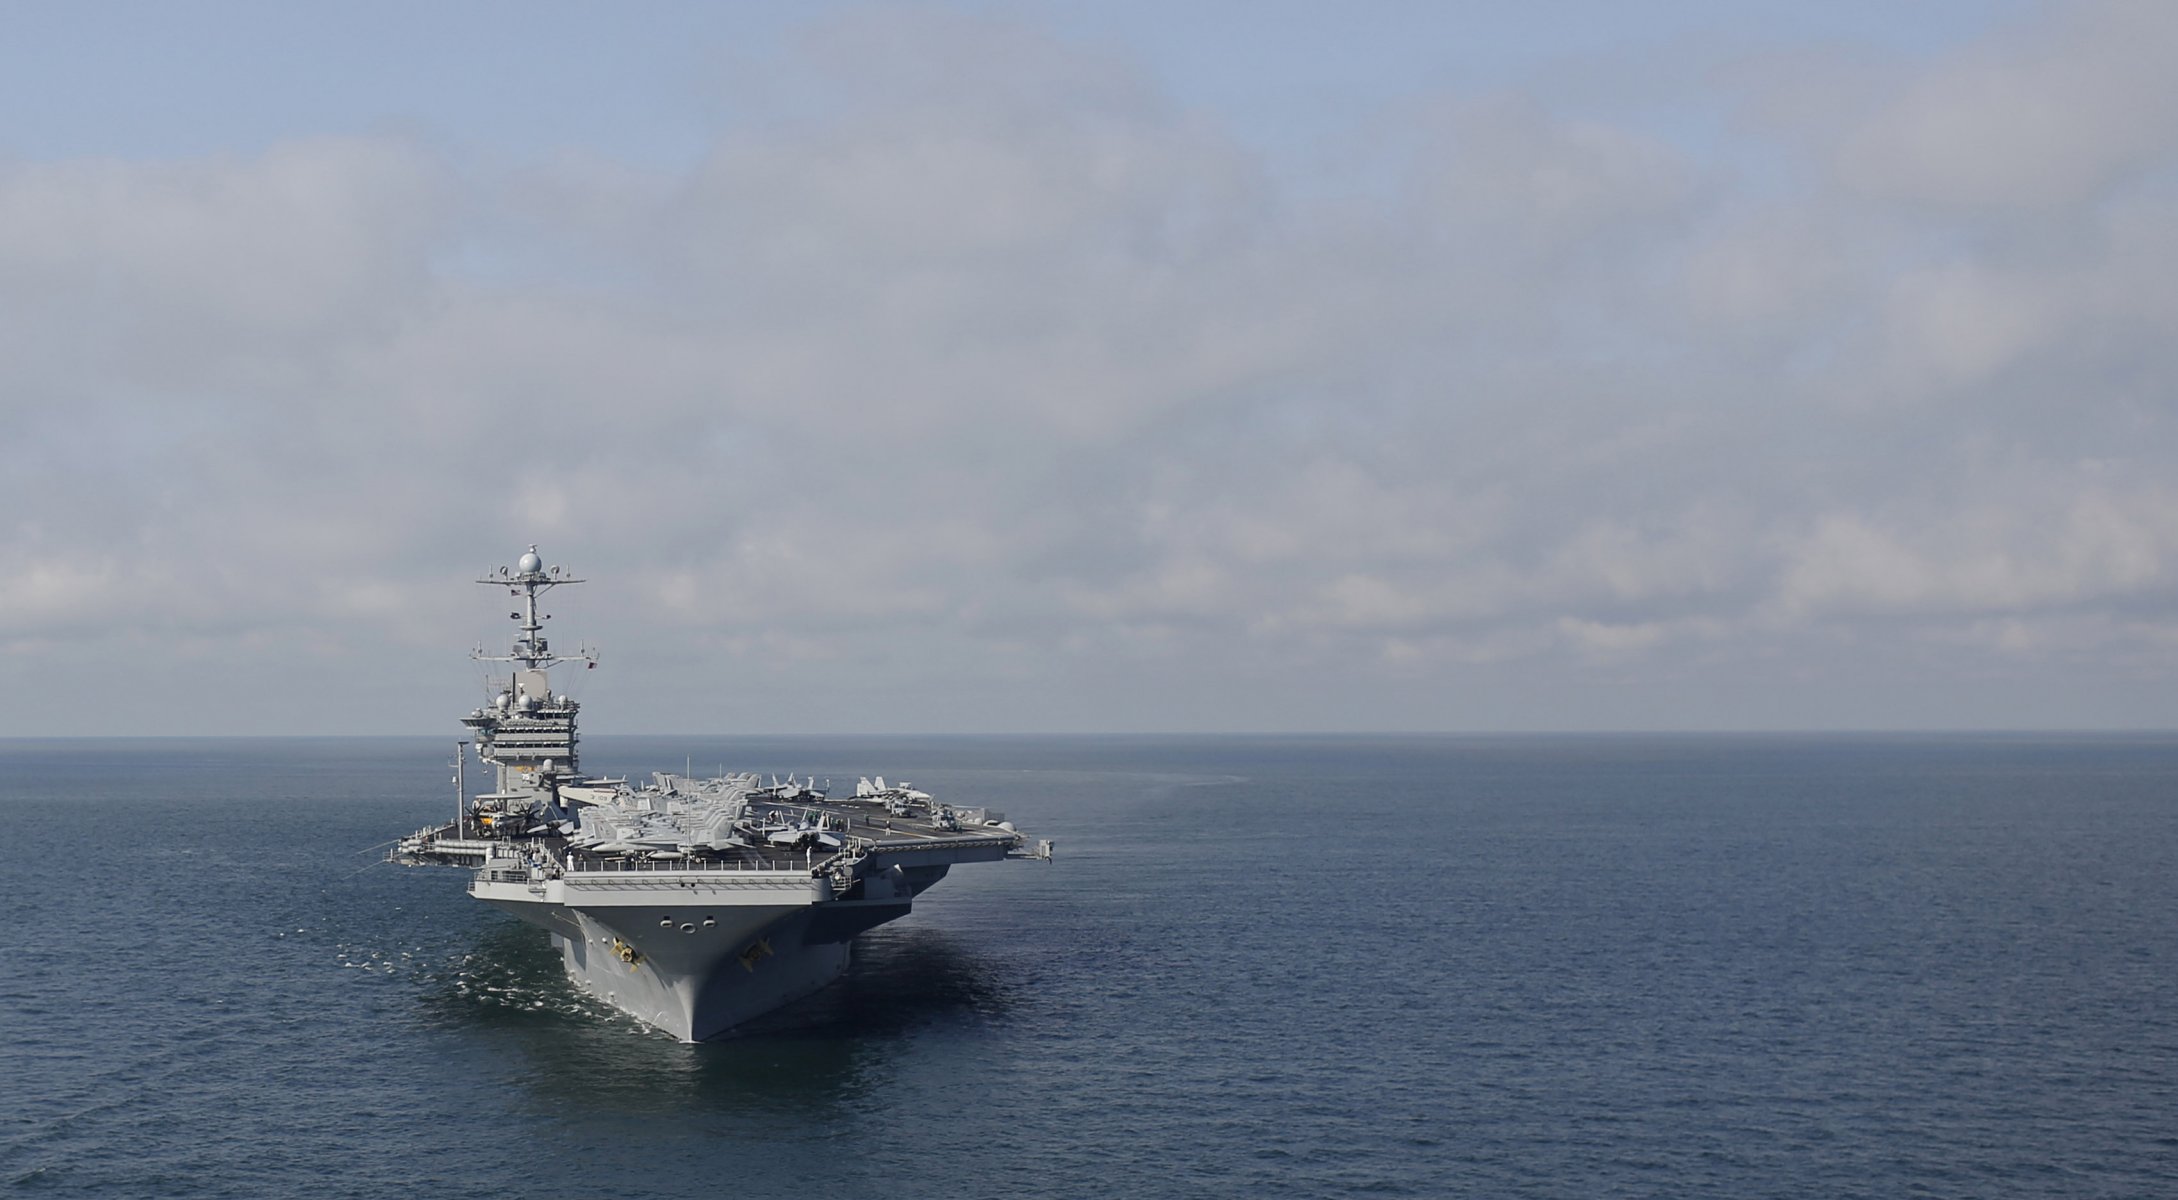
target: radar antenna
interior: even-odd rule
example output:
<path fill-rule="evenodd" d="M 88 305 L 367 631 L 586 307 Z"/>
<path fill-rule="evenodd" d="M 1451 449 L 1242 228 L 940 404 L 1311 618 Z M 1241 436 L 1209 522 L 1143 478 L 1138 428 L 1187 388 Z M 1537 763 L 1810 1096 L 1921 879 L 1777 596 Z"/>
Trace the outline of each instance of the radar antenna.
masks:
<path fill-rule="evenodd" d="M 548 639 L 542 635 L 544 617 L 538 611 L 538 597 L 553 587 L 586 582 L 563 573 L 560 567 L 545 567 L 536 547 L 533 543 L 512 569 L 501 567 L 475 582 L 482 584 L 507 587 L 510 594 L 523 600 L 523 610 L 509 614 L 517 622 L 520 633 L 508 655 L 487 655 L 480 649 L 471 655 L 476 661 L 518 663 L 531 670 L 546 668 L 564 662 L 583 662 L 595 667 L 597 660 L 596 652 L 582 647 L 572 654 L 555 654 L 550 649 Z"/>

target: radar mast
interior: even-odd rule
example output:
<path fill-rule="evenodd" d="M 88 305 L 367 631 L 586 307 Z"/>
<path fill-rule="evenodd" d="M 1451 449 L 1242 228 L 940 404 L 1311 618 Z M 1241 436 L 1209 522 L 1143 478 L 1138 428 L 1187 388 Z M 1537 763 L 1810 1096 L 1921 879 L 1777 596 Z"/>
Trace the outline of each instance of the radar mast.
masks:
<path fill-rule="evenodd" d="M 578 649 L 573 655 L 556 655 L 550 652 L 548 639 L 542 637 L 543 619 L 538 610 L 538 597 L 550 588 L 564 584 L 578 584 L 586 581 L 562 574 L 560 566 L 545 567 L 536 546 L 532 543 L 513 568 L 502 567 L 475 582 L 483 584 L 508 587 L 510 595 L 522 598 L 523 610 L 509 615 L 518 622 L 519 636 L 515 639 L 510 655 L 487 655 L 480 649 L 471 656 L 477 661 L 519 663 L 532 670 L 544 669 L 562 662 L 582 661 L 595 665 L 596 657 L 593 651 Z"/>
<path fill-rule="evenodd" d="M 577 773 L 576 701 L 552 689 L 548 669 L 561 663 L 581 662 L 592 668 L 598 663 L 595 652 L 583 647 L 570 654 L 554 652 L 542 631 L 549 614 L 539 613 L 539 596 L 557 586 L 585 582 L 544 563 L 535 544 L 513 566 L 489 571 L 477 583 L 504 587 L 522 602 L 521 610 L 510 613 L 518 632 L 507 655 L 488 654 L 480 647 L 471 654 L 474 661 L 514 665 L 511 675 L 491 679 L 491 699 L 462 720 L 475 732 L 478 758 L 498 768 L 494 793 L 477 798 L 512 812 L 524 811 L 533 799 L 549 799 L 559 778 Z"/>

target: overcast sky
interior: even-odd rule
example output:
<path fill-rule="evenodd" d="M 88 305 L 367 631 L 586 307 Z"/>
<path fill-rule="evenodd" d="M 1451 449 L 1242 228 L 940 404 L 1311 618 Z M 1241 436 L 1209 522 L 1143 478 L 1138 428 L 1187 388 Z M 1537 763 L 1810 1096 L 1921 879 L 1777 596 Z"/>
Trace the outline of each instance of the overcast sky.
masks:
<path fill-rule="evenodd" d="M 592 582 L 553 594 L 555 636 L 600 647 L 604 666 L 577 681 L 591 732 L 2147 728 L 2178 723 L 2178 3 L 1057 3 L 1000 5 L 373 4 L 10 5 L 0 52 L 0 734 L 442 732 L 483 695 L 470 647 L 506 642 L 505 596 L 469 582 L 532 544 Z"/>

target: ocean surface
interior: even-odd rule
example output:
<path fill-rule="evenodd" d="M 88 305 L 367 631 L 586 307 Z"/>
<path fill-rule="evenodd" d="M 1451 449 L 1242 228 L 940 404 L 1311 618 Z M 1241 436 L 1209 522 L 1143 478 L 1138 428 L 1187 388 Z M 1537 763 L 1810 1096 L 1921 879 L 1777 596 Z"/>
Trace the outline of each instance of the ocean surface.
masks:
<path fill-rule="evenodd" d="M 542 934 L 465 897 L 466 872 L 381 865 L 384 843 L 451 812 L 450 740 L 0 740 L 0 1190 L 31 1195 L 144 1197 L 681 1196 L 2133 1197 L 2178 1195 L 2178 736 L 585 739 L 590 770 L 731 769 L 905 778 L 954 802 L 995 806 L 1058 846 L 1058 860 L 960 867 L 904 920 L 865 936 L 846 980 L 754 1037 L 684 1047 L 584 999 L 565 982 Z"/>

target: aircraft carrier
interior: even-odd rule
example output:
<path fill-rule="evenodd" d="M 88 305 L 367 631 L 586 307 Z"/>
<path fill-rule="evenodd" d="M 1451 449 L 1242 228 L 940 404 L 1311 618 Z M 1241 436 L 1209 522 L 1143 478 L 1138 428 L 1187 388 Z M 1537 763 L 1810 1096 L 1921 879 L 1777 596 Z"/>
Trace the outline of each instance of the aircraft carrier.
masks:
<path fill-rule="evenodd" d="M 641 785 L 581 773 L 576 725 L 580 705 L 552 684 L 554 667 L 594 668 L 592 651 L 555 652 L 544 634 L 538 599 L 553 587 L 583 582 L 543 562 L 533 545 L 514 567 L 489 572 L 477 582 L 505 588 L 521 602 L 511 653 L 473 655 L 506 671 L 488 678 L 488 703 L 461 719 L 473 737 L 456 745 L 454 819 L 403 838 L 390 857 L 408 865 L 450 865 L 474 870 L 468 893 L 548 932 L 575 984 L 635 1018 L 686 1042 L 715 1038 L 823 988 L 847 968 L 855 935 L 909 913 L 916 896 L 941 880 L 956 863 L 1051 857 L 1050 841 L 1029 842 L 1000 812 L 948 805 L 906 784 L 861 778 L 852 798 L 834 799 L 813 780 L 724 773 L 710 779 L 660 772 Z M 476 758 L 491 769 L 491 790 L 470 796 L 465 768 L 472 742 Z"/>

